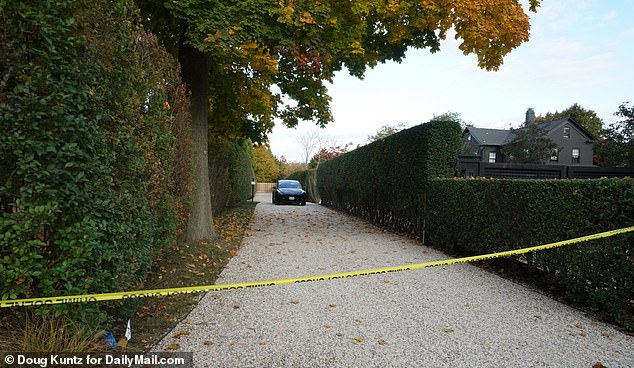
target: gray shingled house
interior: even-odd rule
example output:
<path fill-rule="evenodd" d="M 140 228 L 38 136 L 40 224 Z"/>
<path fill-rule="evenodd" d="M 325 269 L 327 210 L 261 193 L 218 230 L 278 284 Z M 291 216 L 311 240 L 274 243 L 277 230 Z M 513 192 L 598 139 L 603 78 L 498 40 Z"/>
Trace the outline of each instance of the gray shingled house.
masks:
<path fill-rule="evenodd" d="M 543 164 L 593 166 L 593 146 L 596 140 L 588 131 L 572 119 L 569 117 L 539 124 L 538 126 L 545 136 L 554 142 L 559 147 Z M 504 156 L 503 147 L 515 140 L 515 134 L 509 130 L 466 127 L 463 133 L 464 144 L 463 149 L 463 154 L 480 156 L 480 161 L 487 163 L 501 163 L 509 161 Z M 535 114 L 533 109 L 527 109 L 525 125 L 534 124 Z"/>

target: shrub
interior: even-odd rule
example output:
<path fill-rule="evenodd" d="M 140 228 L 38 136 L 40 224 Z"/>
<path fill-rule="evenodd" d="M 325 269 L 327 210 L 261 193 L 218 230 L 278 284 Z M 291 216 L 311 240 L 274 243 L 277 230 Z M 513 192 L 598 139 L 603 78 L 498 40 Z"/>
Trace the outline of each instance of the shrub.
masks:
<path fill-rule="evenodd" d="M 177 135 L 185 135 L 178 102 L 180 84 L 175 62 L 159 47 L 155 38 L 137 27 L 133 3 L 126 0 L 108 2 L 58 1 L 43 0 L 36 2 L 3 2 L 2 16 L 5 26 L 0 36 L 0 71 L 0 239 L 0 295 L 3 299 L 108 292 L 135 288 L 141 285 L 150 267 L 150 252 L 156 246 L 171 244 L 178 221 L 176 212 L 185 192 L 174 175 L 186 159 L 179 159 L 175 151 Z M 55 315 L 65 314 L 95 325 L 105 318 L 103 304 L 55 305 Z"/>

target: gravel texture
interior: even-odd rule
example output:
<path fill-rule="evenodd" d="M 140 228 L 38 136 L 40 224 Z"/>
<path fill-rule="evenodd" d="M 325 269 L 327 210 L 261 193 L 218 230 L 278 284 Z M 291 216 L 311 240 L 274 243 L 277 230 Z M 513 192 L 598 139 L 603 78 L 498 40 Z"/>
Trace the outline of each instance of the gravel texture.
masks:
<path fill-rule="evenodd" d="M 623 334 L 611 326 L 526 287 L 501 278 L 468 263 L 413 271 L 290 285 L 216 292 L 205 295 L 192 313 L 153 349 L 159 351 L 174 343 L 181 345 L 179 351 L 193 351 L 195 367 L 570 367 L 634 367 L 634 337 Z M 352 217 L 310 203 L 304 207 L 271 205 L 269 194 L 258 194 L 255 215 L 243 245 L 221 274 L 218 284 L 305 276 L 425 262 L 449 257 L 416 241 L 390 233 Z"/>

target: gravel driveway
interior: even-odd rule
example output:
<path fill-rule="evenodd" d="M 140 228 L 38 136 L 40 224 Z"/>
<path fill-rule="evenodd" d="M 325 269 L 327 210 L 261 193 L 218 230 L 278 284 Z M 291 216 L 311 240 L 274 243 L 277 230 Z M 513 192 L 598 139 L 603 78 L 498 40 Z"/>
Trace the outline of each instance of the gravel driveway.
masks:
<path fill-rule="evenodd" d="M 181 351 L 193 351 L 195 367 L 588 367 L 634 367 L 634 337 L 623 334 L 612 327 L 530 289 L 481 270 L 470 263 L 412 271 L 302 284 L 216 292 L 205 295 L 192 313 L 153 349 L 162 351 L 169 343 L 178 343 Z M 224 270 L 218 284 L 313 275 L 447 259 L 445 254 L 421 245 L 417 242 L 382 230 L 357 219 L 311 203 L 304 207 L 271 205 L 270 194 L 258 194 L 255 215 L 242 247 Z M 177 333 L 189 330 L 189 335 Z"/>

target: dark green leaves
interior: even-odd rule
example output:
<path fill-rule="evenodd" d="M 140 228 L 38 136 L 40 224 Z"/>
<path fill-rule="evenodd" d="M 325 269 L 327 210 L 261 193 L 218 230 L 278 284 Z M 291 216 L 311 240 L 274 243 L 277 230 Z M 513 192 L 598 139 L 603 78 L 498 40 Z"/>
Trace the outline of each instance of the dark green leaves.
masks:
<path fill-rule="evenodd" d="M 422 234 L 424 226 L 422 221 L 425 208 L 426 186 L 429 180 L 439 177 L 450 177 L 455 174 L 458 153 L 460 148 L 460 124 L 452 121 L 432 121 L 389 136 L 322 163 L 317 172 L 317 188 L 323 204 L 361 216 L 375 223 L 409 233 Z"/>
<path fill-rule="evenodd" d="M 630 179 L 571 180 L 530 180 L 443 179 L 432 181 L 428 187 L 427 208 L 427 224 L 432 244 L 463 254 L 472 255 L 491 253 L 543 244 L 625 227 L 632 225 L 634 197 L 634 182 Z M 535 253 L 526 258 L 529 270 L 565 287 L 568 298 L 598 310 L 605 317 L 633 330 L 632 318 L 634 314 L 630 300 L 634 292 L 634 268 L 632 264 L 632 234 L 625 234 L 617 237 L 569 246 L 563 248 Z"/>
<path fill-rule="evenodd" d="M 125 0 L 109 2 L 45 1 L 2 2 L 5 27 L 0 34 L 0 162 L 0 298 L 12 298 L 81 294 L 122 290 L 140 285 L 149 269 L 151 250 L 172 242 L 175 236 L 178 183 L 175 176 L 176 137 L 179 126 L 177 93 L 180 83 L 174 63 L 153 38 L 134 25 L 137 21 L 133 4 Z M 58 306 L 55 311 L 95 323 L 103 317 L 104 305 L 86 304 L 79 307 Z M 185 161 L 180 167 L 190 167 Z"/>

